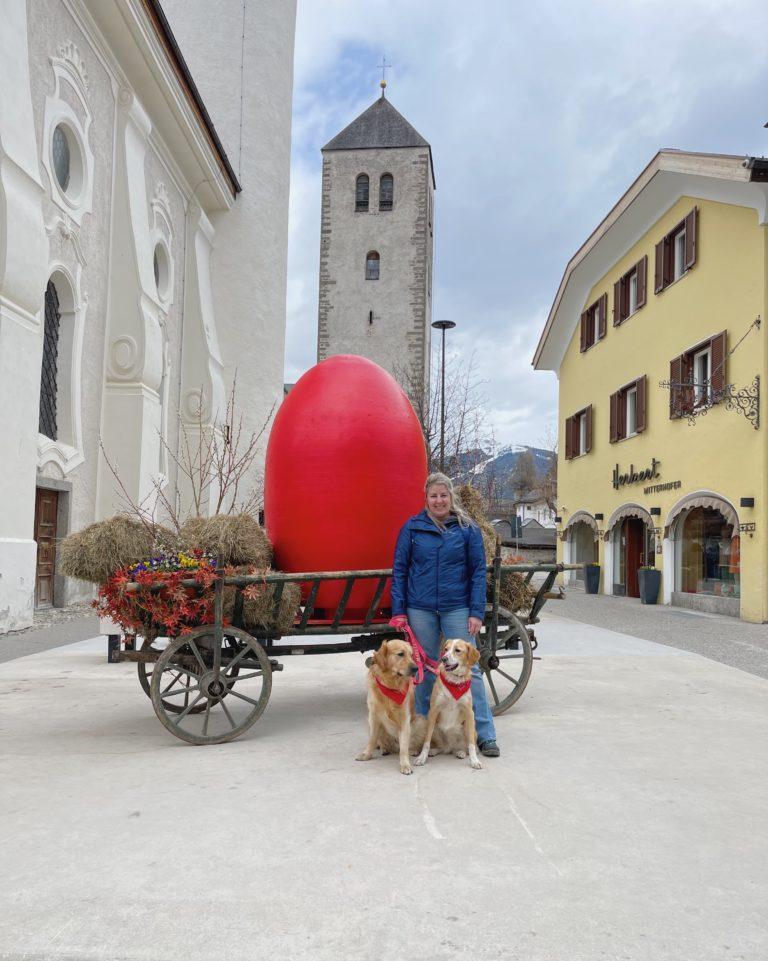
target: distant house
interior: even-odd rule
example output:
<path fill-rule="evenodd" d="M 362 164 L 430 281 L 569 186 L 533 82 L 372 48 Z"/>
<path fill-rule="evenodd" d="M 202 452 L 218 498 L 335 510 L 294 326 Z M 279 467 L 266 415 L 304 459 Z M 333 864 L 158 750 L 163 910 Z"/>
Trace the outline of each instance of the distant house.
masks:
<path fill-rule="evenodd" d="M 534 519 L 541 527 L 555 529 L 555 513 L 549 506 L 542 492 L 534 489 L 530 494 L 518 499 L 515 503 L 516 513 L 523 525 Z"/>
<path fill-rule="evenodd" d="M 556 531 L 554 527 L 547 527 L 543 525 L 536 520 L 532 518 L 523 523 L 521 535 L 520 546 L 526 548 L 551 548 L 554 550 L 556 546 Z"/>

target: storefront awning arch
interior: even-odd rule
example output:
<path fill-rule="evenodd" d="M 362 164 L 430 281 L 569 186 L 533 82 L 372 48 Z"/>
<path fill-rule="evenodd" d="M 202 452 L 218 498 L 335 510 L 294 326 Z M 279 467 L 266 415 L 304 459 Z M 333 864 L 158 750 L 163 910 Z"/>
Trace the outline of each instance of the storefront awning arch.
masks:
<path fill-rule="evenodd" d="M 653 530 L 654 526 L 653 519 L 647 509 L 637 504 L 632 503 L 628 503 L 617 508 L 610 517 L 606 525 L 604 538 L 607 542 L 610 537 L 610 533 L 613 527 L 627 517 L 635 517 L 640 519 Z"/>
<path fill-rule="evenodd" d="M 566 540 L 570 529 L 577 523 L 584 523 L 592 529 L 594 534 L 594 539 L 598 540 L 599 535 L 597 522 L 593 515 L 584 510 L 578 510 L 570 517 L 563 530 L 561 537 L 562 540 Z"/>
<path fill-rule="evenodd" d="M 673 506 L 667 516 L 664 531 L 664 537 L 668 538 L 673 525 L 680 515 L 689 510 L 698 507 L 710 508 L 718 510 L 735 532 L 738 532 L 739 524 L 738 514 L 732 503 L 717 493 L 709 491 L 697 491 L 682 498 Z"/>

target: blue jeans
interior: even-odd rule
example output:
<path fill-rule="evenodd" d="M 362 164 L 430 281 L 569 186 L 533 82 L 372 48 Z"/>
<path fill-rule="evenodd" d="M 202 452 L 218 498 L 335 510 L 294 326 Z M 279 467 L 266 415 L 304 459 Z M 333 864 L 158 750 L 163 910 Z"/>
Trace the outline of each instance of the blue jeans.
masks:
<path fill-rule="evenodd" d="M 445 612 L 435 612 L 412 608 L 407 608 L 408 622 L 427 655 L 435 660 L 439 658 L 440 650 L 440 635 L 447 639 L 461 638 L 476 646 L 474 639 L 468 633 L 469 608 L 460 608 Z M 488 740 L 495 740 L 496 736 L 494 724 L 486 693 L 484 679 L 479 667 L 475 665 L 472 669 L 472 679 L 471 688 L 478 743 Z M 415 710 L 417 714 L 428 715 L 431 693 L 436 678 L 430 671 L 425 671 L 423 683 L 415 688 Z"/>

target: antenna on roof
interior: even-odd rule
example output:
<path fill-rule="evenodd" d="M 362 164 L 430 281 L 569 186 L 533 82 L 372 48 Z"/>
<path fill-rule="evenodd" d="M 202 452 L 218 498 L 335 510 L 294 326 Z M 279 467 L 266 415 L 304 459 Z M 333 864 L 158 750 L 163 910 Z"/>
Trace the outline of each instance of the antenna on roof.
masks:
<path fill-rule="evenodd" d="M 385 90 L 387 85 L 386 74 L 386 70 L 392 66 L 386 62 L 385 55 L 382 58 L 382 63 L 378 65 L 382 70 L 382 78 L 380 82 L 381 92 L 382 100 L 385 96 Z"/>

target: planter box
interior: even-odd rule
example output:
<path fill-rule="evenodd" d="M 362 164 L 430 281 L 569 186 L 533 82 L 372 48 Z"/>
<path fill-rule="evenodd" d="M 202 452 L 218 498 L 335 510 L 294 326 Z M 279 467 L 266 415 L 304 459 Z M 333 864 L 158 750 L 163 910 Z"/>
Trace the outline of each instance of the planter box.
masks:
<path fill-rule="evenodd" d="M 661 571 L 656 569 L 651 569 L 647 570 L 641 569 L 638 573 L 639 590 L 641 603 L 646 604 L 657 604 L 661 582 Z"/>
<path fill-rule="evenodd" d="M 600 565 L 596 564 L 586 564 L 584 568 L 585 576 L 585 592 L 588 594 L 598 594 L 600 581 Z"/>

